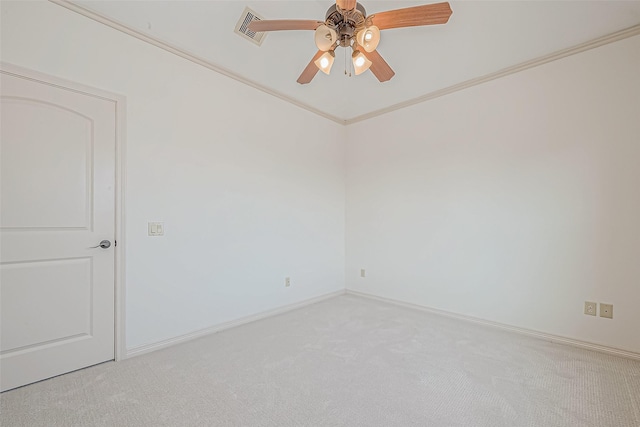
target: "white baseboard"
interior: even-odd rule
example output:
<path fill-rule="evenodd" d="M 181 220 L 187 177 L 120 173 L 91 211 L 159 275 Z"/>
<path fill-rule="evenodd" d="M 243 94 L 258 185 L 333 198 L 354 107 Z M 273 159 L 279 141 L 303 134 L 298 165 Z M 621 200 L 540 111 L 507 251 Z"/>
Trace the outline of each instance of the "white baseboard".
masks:
<path fill-rule="evenodd" d="M 154 343 L 139 346 L 127 350 L 125 358 L 134 357 L 165 348 L 252 322 L 284 313 L 344 294 L 349 294 L 422 311 L 430 313 L 512 332 L 548 341 L 635 360 L 640 360 L 640 353 L 638 353 L 574 339 L 482 319 L 470 316 L 397 300 L 363 292 L 351 290 L 340 290 L 274 309 L 241 318 Z"/>
<path fill-rule="evenodd" d="M 346 290 L 340 290 L 302 301 L 237 319 L 227 322 L 167 339 L 158 342 L 135 347 L 127 350 L 125 358 L 137 356 L 162 349 L 225 330 L 249 323 L 291 311 L 338 296 L 345 294 Z"/>
<path fill-rule="evenodd" d="M 574 339 L 518 327 L 465 315 L 406 302 L 362 292 L 347 289 L 346 294 L 354 295 L 413 309 L 460 320 L 491 327 L 541 339 L 552 342 L 595 351 L 636 360 L 640 360 L 640 353 L 638 353 Z"/>

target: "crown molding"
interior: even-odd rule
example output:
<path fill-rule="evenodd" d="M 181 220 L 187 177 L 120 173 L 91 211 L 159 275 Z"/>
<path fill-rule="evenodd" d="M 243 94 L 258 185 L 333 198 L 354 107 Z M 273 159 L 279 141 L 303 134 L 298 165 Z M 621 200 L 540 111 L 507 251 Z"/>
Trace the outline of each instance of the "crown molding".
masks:
<path fill-rule="evenodd" d="M 594 39 L 590 41 L 518 64 L 500 70 L 483 76 L 465 81 L 430 93 L 377 110 L 349 119 L 345 120 L 345 125 L 349 125 L 421 103 L 456 92 L 497 79 L 517 73 L 595 48 L 635 36 L 640 34 L 640 24 Z"/>
<path fill-rule="evenodd" d="M 282 93 L 271 89 L 263 85 L 234 73 L 234 72 L 170 44 L 150 36 L 79 5 L 69 0 L 49 0 L 50 2 L 63 7 L 119 31 L 197 64 L 251 87 L 265 93 L 273 96 L 322 117 L 342 125 L 346 125 L 346 120 L 327 113 Z"/>
<path fill-rule="evenodd" d="M 592 49 L 638 35 L 640 35 L 640 24 L 594 39 L 590 41 L 512 66 L 438 90 L 377 110 L 348 119 L 344 119 L 327 113 L 282 93 L 239 75 L 227 69 L 156 38 L 148 35 L 74 3 L 70 0 L 48 0 L 51 2 L 143 41 L 244 84 L 334 122 L 346 126 L 418 104 L 516 73 Z"/>

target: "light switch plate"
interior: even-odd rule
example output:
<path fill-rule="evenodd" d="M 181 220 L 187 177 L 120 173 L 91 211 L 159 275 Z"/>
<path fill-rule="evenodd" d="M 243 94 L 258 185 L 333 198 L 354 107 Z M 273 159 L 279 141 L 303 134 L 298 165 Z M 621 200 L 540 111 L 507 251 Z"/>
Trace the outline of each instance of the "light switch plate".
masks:
<path fill-rule="evenodd" d="M 600 303 L 600 317 L 608 318 L 612 319 L 613 317 L 613 305 L 611 304 L 606 304 Z"/>
<path fill-rule="evenodd" d="M 584 310 L 584 314 L 594 316 L 596 316 L 597 307 L 597 303 L 596 302 L 592 302 L 586 301 L 585 303 Z"/>
<path fill-rule="evenodd" d="M 149 222 L 148 225 L 148 235 L 151 236 L 163 236 L 164 234 L 164 224 L 161 222 Z"/>
<path fill-rule="evenodd" d="M 360 276 L 361 278 L 365 278 L 366 277 L 366 273 L 365 269 L 361 269 L 360 272 Z"/>

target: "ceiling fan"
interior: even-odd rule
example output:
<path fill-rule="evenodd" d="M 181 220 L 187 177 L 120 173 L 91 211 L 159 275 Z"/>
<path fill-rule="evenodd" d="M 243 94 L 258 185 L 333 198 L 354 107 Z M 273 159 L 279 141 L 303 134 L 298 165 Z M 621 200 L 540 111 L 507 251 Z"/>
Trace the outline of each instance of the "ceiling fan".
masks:
<path fill-rule="evenodd" d="M 315 30 L 315 43 L 319 49 L 297 80 L 301 84 L 307 84 L 313 79 L 319 70 L 329 74 L 335 58 L 335 49 L 339 46 L 352 49 L 352 61 L 355 74 L 358 75 L 369 69 L 380 82 L 388 81 L 396 74 L 376 50 L 380 39 L 380 30 L 447 23 L 452 12 L 448 2 L 418 6 L 381 12 L 367 16 L 364 7 L 355 0 L 338 0 L 327 10 L 325 22 L 310 20 L 259 20 L 250 22 L 248 29 L 254 32 L 260 32 L 286 30 Z"/>

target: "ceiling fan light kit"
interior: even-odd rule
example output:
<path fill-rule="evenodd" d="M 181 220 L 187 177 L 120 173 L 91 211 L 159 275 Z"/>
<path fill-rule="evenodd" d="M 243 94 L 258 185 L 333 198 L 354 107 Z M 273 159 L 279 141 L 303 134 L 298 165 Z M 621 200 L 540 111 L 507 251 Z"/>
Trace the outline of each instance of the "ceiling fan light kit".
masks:
<path fill-rule="evenodd" d="M 358 45 L 364 48 L 365 51 L 369 52 L 373 52 L 377 47 L 380 41 L 380 31 L 378 27 L 374 25 L 370 26 L 371 27 L 366 27 L 358 32 L 356 37 Z"/>
<path fill-rule="evenodd" d="M 377 50 L 381 38 L 380 31 L 386 29 L 439 24 L 447 23 L 452 13 L 449 3 L 445 2 L 412 7 L 381 12 L 368 16 L 363 6 L 354 0 L 337 0 L 328 10 L 324 22 L 308 20 L 263 20 L 251 22 L 248 27 L 251 31 L 258 32 L 286 30 L 315 30 L 315 44 L 319 50 L 296 81 L 301 84 L 309 84 L 319 69 L 328 75 L 335 59 L 335 50 L 338 46 L 353 49 L 352 59 L 355 74 L 359 75 L 369 68 L 380 82 L 388 81 L 396 74 L 382 57 Z"/>
<path fill-rule="evenodd" d="M 333 50 L 326 52 L 316 60 L 314 62 L 318 69 L 322 71 L 328 75 L 334 62 L 335 54 Z"/>
<path fill-rule="evenodd" d="M 337 32 L 333 29 L 322 23 L 315 31 L 315 43 L 319 50 L 324 51 L 328 51 L 333 48 L 334 49 L 333 45 L 337 42 Z"/>
<path fill-rule="evenodd" d="M 361 51 L 355 50 L 352 55 L 352 60 L 354 68 L 355 75 L 360 75 L 371 67 L 372 63 Z"/>

